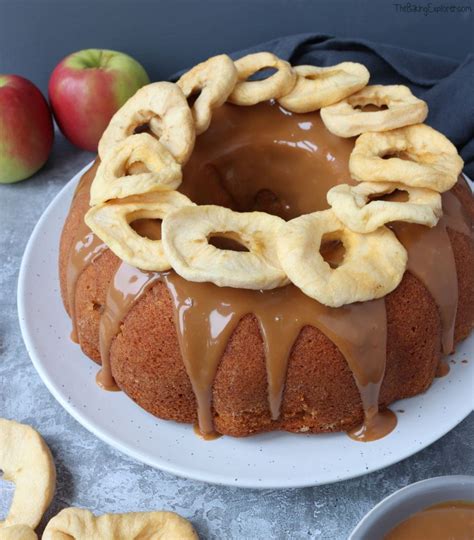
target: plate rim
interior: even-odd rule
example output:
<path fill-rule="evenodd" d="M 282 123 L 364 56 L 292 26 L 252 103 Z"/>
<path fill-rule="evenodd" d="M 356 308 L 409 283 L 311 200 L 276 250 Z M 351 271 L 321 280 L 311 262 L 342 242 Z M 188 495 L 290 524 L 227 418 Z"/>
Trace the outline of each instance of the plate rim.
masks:
<path fill-rule="evenodd" d="M 17 305 L 20 328 L 23 340 L 29 356 L 42 381 L 53 396 L 64 409 L 80 424 L 95 436 L 113 448 L 134 459 L 149 466 L 186 479 L 196 480 L 209 484 L 260 490 L 267 489 L 277 489 L 300 488 L 331 484 L 364 476 L 396 464 L 426 448 L 448 433 L 468 416 L 473 409 L 466 409 L 460 417 L 456 417 L 455 421 L 449 423 L 449 429 L 436 430 L 415 450 L 411 449 L 396 453 L 381 464 L 377 465 L 369 470 L 343 474 L 336 479 L 319 481 L 309 474 L 308 480 L 295 482 L 279 480 L 275 482 L 258 483 L 254 480 L 244 478 L 232 483 L 220 473 L 203 472 L 198 468 L 193 468 L 174 464 L 158 457 L 154 459 L 149 458 L 144 452 L 128 444 L 122 443 L 120 439 L 114 436 L 110 435 L 80 410 L 76 408 L 65 398 L 44 369 L 40 357 L 36 352 L 33 338 L 26 322 L 26 309 L 27 297 L 25 293 L 27 280 L 28 263 L 43 225 L 47 221 L 57 202 L 64 193 L 72 189 L 82 176 L 93 164 L 94 159 L 73 176 L 56 194 L 43 211 L 28 240 L 22 258 L 18 276 L 17 297 Z M 166 420 L 156 418 L 157 421 L 166 422 Z"/>

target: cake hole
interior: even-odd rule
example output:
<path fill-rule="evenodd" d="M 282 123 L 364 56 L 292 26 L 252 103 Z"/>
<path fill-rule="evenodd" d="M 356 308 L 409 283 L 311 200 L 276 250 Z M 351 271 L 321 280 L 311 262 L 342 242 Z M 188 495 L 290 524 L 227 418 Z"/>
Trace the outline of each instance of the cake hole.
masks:
<path fill-rule="evenodd" d="M 258 191 L 254 196 L 254 202 L 253 207 L 249 210 L 264 212 L 284 218 L 285 218 L 288 209 L 288 205 L 283 202 L 272 190 L 264 188 Z"/>
<path fill-rule="evenodd" d="M 232 233 L 225 233 L 220 234 L 215 234 L 211 235 L 208 239 L 208 243 L 219 249 L 228 251 L 243 252 L 249 252 L 248 248 L 241 243 L 236 237 L 231 236 Z"/>
<path fill-rule="evenodd" d="M 325 262 L 327 262 L 332 269 L 338 268 L 343 262 L 346 250 L 343 244 L 340 240 L 335 239 L 330 235 L 323 235 L 320 249 L 320 253 L 323 258 Z"/>
<path fill-rule="evenodd" d="M 161 240 L 161 227 L 162 219 L 151 219 L 147 218 L 145 219 L 139 219 L 134 221 L 129 224 L 135 232 L 141 236 L 148 239 L 153 240 Z"/>
<path fill-rule="evenodd" d="M 273 99 L 254 107 L 240 107 L 238 115 L 233 104 L 225 104 L 216 111 L 210 129 L 196 139 L 196 148 L 183 169 L 183 181 L 178 190 L 200 206 L 208 204 L 223 206 L 238 212 L 262 211 L 288 220 L 307 213 L 327 209 L 326 194 L 332 183 L 331 178 L 338 175 L 338 162 L 342 156 L 334 149 L 334 155 L 317 150 L 323 162 L 319 162 L 315 142 L 312 156 L 307 145 L 281 143 L 279 133 L 270 133 L 258 144 L 253 143 L 253 132 L 263 129 L 275 120 L 292 133 L 296 133 L 301 119 L 285 118 L 293 114 L 285 112 Z M 314 175 L 319 168 L 321 176 L 329 178 L 318 182 Z"/>
<path fill-rule="evenodd" d="M 15 491 L 15 483 L 3 479 L 3 472 L 0 468 L 0 522 L 5 519 L 9 512 L 14 495 Z"/>
<path fill-rule="evenodd" d="M 352 108 L 359 110 L 363 112 L 376 112 L 381 111 L 388 110 L 388 106 L 384 104 L 380 105 L 380 106 L 373 104 L 364 104 L 366 105 L 359 104 L 361 105 L 356 105 Z"/>
<path fill-rule="evenodd" d="M 393 192 L 381 195 L 375 195 L 369 196 L 368 202 L 376 201 L 403 202 L 408 202 L 409 198 L 409 195 L 407 191 L 397 189 L 393 191 Z"/>

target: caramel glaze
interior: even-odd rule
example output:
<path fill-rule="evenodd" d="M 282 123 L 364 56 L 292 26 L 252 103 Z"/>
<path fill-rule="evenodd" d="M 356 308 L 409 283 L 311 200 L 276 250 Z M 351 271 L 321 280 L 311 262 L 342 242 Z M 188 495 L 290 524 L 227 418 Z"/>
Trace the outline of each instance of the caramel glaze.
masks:
<path fill-rule="evenodd" d="M 414 514 L 399 524 L 388 533 L 383 539 L 387 540 L 471 540 L 474 536 L 474 502 L 457 500 L 440 503 L 432 506 Z"/>
<path fill-rule="evenodd" d="M 318 328 L 332 340 L 346 359 L 360 392 L 365 421 L 350 432 L 351 438 L 364 441 L 377 439 L 391 431 L 396 424 L 396 417 L 390 410 L 378 412 L 378 397 L 385 370 L 387 327 L 384 299 L 354 304 L 335 309 L 323 306 L 292 285 L 268 291 L 242 290 L 186 281 L 174 272 L 145 272 L 122 262 L 110 284 L 100 323 L 100 346 L 102 365 L 97 382 L 106 389 L 116 389 L 110 366 L 110 347 L 131 307 L 158 280 L 166 285 L 175 306 L 175 321 L 182 357 L 196 397 L 199 433 L 208 439 L 213 432 L 212 387 L 220 360 L 232 333 L 243 316 L 252 312 L 259 322 L 266 355 L 269 409 L 274 420 L 278 420 L 284 389 L 288 359 L 299 334 L 307 324 Z M 327 208 L 326 195 L 329 188 L 338 183 L 353 183 L 348 170 L 348 160 L 354 141 L 335 137 L 325 129 L 317 112 L 298 115 L 290 114 L 272 101 L 252 107 L 239 107 L 227 104 L 216 110 L 211 127 L 197 139 L 194 152 L 184 169 L 184 177 L 180 190 L 198 204 L 218 204 L 239 211 L 264 210 L 288 220 L 299 215 Z M 394 230 L 409 251 L 409 269 L 426 284 L 438 304 L 443 325 L 443 343 L 445 350 L 452 350 L 452 331 L 456 310 L 457 284 L 454 262 L 446 227 L 470 233 L 461 205 L 454 195 L 448 193 L 443 196 L 445 216 L 434 229 L 408 224 L 394 224 Z M 68 290 L 70 305 L 74 305 L 75 285 L 80 274 L 106 247 L 83 225 L 80 229 L 69 261 Z M 142 235 L 154 239 L 161 237 L 159 222 L 141 219 L 131 225 Z M 338 246 L 326 246 L 324 257 L 334 267 L 341 260 Z M 80 189 L 86 189 L 91 181 L 82 183 Z M 443 294 L 443 287 L 449 288 L 449 294 Z M 73 328 L 75 314 L 72 306 Z M 425 264 L 428 257 L 432 265 Z"/>
<path fill-rule="evenodd" d="M 440 378 L 444 377 L 449 374 L 450 370 L 450 368 L 449 364 L 445 360 L 441 360 L 438 365 L 437 368 L 435 376 L 438 378 Z"/>
<path fill-rule="evenodd" d="M 408 254 L 408 260 L 407 269 L 422 281 L 433 297 L 439 309 L 442 326 L 442 345 L 444 354 L 448 354 L 454 351 L 454 334 L 458 297 L 458 287 L 456 267 L 453 253 L 447 230 L 449 228 L 468 235 L 472 234 L 468 219 L 464 212 L 462 205 L 454 194 L 447 192 L 442 195 L 443 209 L 443 215 L 436 226 L 431 228 L 420 225 L 401 222 L 394 223 L 392 227 L 398 238 L 407 250 Z"/>
<path fill-rule="evenodd" d="M 199 437 L 206 441 L 210 441 L 215 440 L 221 437 L 222 435 L 216 432 L 206 433 L 201 432 L 201 431 L 198 424 L 194 424 L 193 429 L 194 433 Z"/>
<path fill-rule="evenodd" d="M 97 376 L 97 381 L 100 386 L 107 390 L 115 390 L 117 386 L 114 380 L 111 372 L 109 358 L 110 348 L 113 338 L 119 333 L 121 324 L 127 314 L 134 303 L 137 302 L 150 285 L 159 278 L 159 274 L 152 272 L 145 272 L 132 267 L 123 261 L 119 266 L 108 289 L 104 309 L 100 321 L 99 346 L 102 363 L 102 367 Z"/>
<path fill-rule="evenodd" d="M 273 421 L 279 418 L 289 355 L 298 335 L 307 324 L 317 327 L 332 339 L 346 357 L 358 383 L 366 411 L 378 403 L 378 388 L 383 376 L 386 340 L 385 309 L 383 301 L 374 302 L 369 305 L 357 304 L 340 309 L 328 308 L 312 300 L 292 285 L 268 291 L 241 290 L 230 288 L 219 288 L 212 284 L 190 284 L 172 271 L 163 277 L 174 301 L 179 342 L 185 365 L 193 385 L 198 407 L 198 418 L 200 429 L 204 434 L 213 430 L 211 400 L 213 383 L 220 359 L 235 328 L 244 315 L 252 312 L 259 323 L 266 355 L 269 407 Z"/>
<path fill-rule="evenodd" d="M 273 421 L 279 418 L 289 356 L 294 343 L 302 329 L 308 325 L 317 327 L 333 341 L 347 360 L 359 388 L 366 417 L 366 426 L 357 430 L 354 437 L 363 439 L 365 434 L 384 433 L 389 426 L 393 426 L 393 417 L 389 414 L 377 417 L 379 389 L 384 376 L 386 343 L 386 317 L 384 300 L 353 304 L 339 308 L 329 308 L 309 298 L 293 285 L 267 291 L 243 290 L 225 287 L 220 288 L 211 283 L 195 283 L 187 281 L 172 271 L 160 273 L 146 272 L 122 263 L 117 271 L 108 291 L 106 305 L 100 323 L 100 346 L 103 365 L 100 379 L 103 387 L 109 388 L 114 386 L 109 359 L 109 352 L 112 340 L 118 334 L 120 325 L 133 303 L 158 279 L 166 285 L 174 304 L 177 333 L 183 360 L 196 397 L 199 429 L 204 434 L 213 433 L 212 404 L 212 386 L 220 359 L 235 328 L 244 315 L 252 312 L 259 322 L 265 351 L 268 381 L 269 406 Z"/>
<path fill-rule="evenodd" d="M 69 258 L 66 277 L 67 285 L 68 304 L 72 321 L 72 329 L 71 338 L 74 342 L 79 343 L 76 317 L 75 314 L 75 294 L 77 282 L 82 272 L 87 265 L 91 263 L 107 249 L 107 245 L 96 236 L 93 233 L 82 219 L 75 236 L 75 240 L 69 254 Z M 97 170 L 98 164 L 97 161 L 85 174 L 81 179 L 74 194 L 74 198 L 84 191 L 88 190 Z"/>
<path fill-rule="evenodd" d="M 96 379 L 97 384 L 106 390 L 113 391 L 119 390 L 112 375 L 109 362 L 110 348 L 113 339 L 120 331 L 120 326 L 126 315 L 134 303 L 139 300 L 148 287 L 160 277 L 158 273 L 137 270 L 126 263 L 122 262 L 115 273 L 111 284 L 108 289 L 103 312 L 100 319 L 99 346 L 102 364 L 102 368 L 98 373 Z M 160 220 L 141 219 L 135 221 L 131 224 L 134 230 L 142 236 L 152 239 L 161 239 L 161 224 Z"/>

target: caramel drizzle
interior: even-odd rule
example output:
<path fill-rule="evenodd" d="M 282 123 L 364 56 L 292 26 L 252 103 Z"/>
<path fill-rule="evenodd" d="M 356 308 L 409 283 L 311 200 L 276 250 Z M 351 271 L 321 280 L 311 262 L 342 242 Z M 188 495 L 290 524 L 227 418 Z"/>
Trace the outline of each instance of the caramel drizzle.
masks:
<path fill-rule="evenodd" d="M 397 236 L 408 252 L 408 260 L 407 269 L 425 285 L 438 306 L 441 320 L 442 332 L 442 345 L 444 354 L 450 354 L 453 349 L 454 328 L 456 316 L 458 296 L 457 276 L 453 253 L 443 218 L 432 229 L 419 225 L 397 222 L 393 227 Z"/>
<path fill-rule="evenodd" d="M 302 329 L 308 325 L 318 328 L 333 341 L 347 360 L 361 395 L 365 417 L 364 428 L 357 430 L 356 438 L 363 439 L 386 433 L 393 424 L 392 418 L 387 424 L 384 416 L 378 417 L 378 399 L 385 368 L 386 338 L 386 316 L 384 300 L 354 304 L 337 309 L 324 306 L 306 296 L 293 285 L 268 291 L 257 291 L 218 287 L 210 283 L 191 283 L 172 272 L 160 273 L 145 272 L 122 263 L 109 289 L 100 327 L 100 340 L 103 365 L 101 379 L 105 387 L 113 384 L 109 358 L 110 344 L 119 331 L 121 322 L 131 307 L 150 285 L 159 279 L 166 285 L 174 304 L 176 326 L 182 357 L 196 397 L 200 433 L 207 435 L 213 432 L 212 388 L 220 361 L 239 321 L 247 314 L 253 314 L 259 322 L 265 351 L 268 387 L 268 400 L 271 416 L 274 421 L 279 419 L 288 363 L 292 348 Z"/>
<path fill-rule="evenodd" d="M 109 247 L 93 234 L 87 226 L 81 227 L 81 233 L 79 236 L 80 240 L 75 243 L 71 251 L 67 274 L 67 286 L 69 306 L 72 317 L 72 322 L 73 326 L 72 331 L 71 338 L 74 342 L 79 343 L 78 338 L 77 320 L 75 315 L 76 301 L 75 294 L 77 282 L 82 272 L 86 266 L 91 263 L 102 253 Z"/>
<path fill-rule="evenodd" d="M 76 288 L 77 282 L 83 270 L 105 251 L 108 249 L 107 245 L 94 235 L 94 234 L 81 218 L 75 237 L 73 244 L 70 250 L 67 268 L 66 279 L 67 286 L 66 287 L 69 309 L 72 322 L 71 340 L 79 344 L 76 313 Z M 98 164 L 94 164 L 83 176 L 79 182 L 74 193 L 73 200 L 86 189 L 88 192 Z"/>
<path fill-rule="evenodd" d="M 119 334 L 121 325 L 127 314 L 132 307 L 152 284 L 160 278 L 160 273 L 142 271 L 122 262 L 119 266 L 108 289 L 104 308 L 100 319 L 99 334 L 99 345 L 102 367 L 97 376 L 97 383 L 106 390 L 114 390 L 118 388 L 111 372 L 110 359 L 110 349 L 113 339 Z"/>
<path fill-rule="evenodd" d="M 442 348 L 444 354 L 450 354 L 454 349 L 454 335 L 458 298 L 458 291 L 457 272 L 451 243 L 447 231 L 447 227 L 468 235 L 472 234 L 462 206 L 458 199 L 453 193 L 447 192 L 442 195 L 443 205 L 443 215 L 436 226 L 431 228 L 420 225 L 398 222 L 392 226 L 397 236 L 408 252 L 408 260 L 407 269 L 421 281 L 431 294 L 439 309 L 442 326 Z"/>

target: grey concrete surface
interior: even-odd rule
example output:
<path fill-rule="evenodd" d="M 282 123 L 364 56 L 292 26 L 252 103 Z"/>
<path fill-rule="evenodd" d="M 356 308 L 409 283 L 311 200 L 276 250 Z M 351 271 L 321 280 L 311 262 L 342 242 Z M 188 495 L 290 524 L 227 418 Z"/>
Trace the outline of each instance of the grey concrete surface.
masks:
<path fill-rule="evenodd" d="M 58 136 L 51 159 L 41 172 L 27 181 L 14 185 L 0 185 L 0 416 L 28 423 L 40 431 L 52 450 L 58 470 L 57 491 L 52 505 L 44 519 L 44 523 L 62 508 L 75 505 L 88 508 L 97 513 L 163 509 L 174 510 L 192 521 L 202 539 L 345 539 L 364 514 L 380 500 L 397 489 L 418 480 L 446 474 L 474 474 L 474 414 L 470 416 L 442 439 L 416 455 L 398 464 L 358 479 L 314 488 L 258 491 L 214 486 L 175 477 L 141 464 L 114 450 L 93 436 L 67 414 L 49 393 L 37 374 L 26 352 L 19 329 L 16 305 L 17 278 L 22 255 L 31 231 L 44 209 L 68 179 L 92 158 L 91 154 L 76 150 Z M 12 495 L 12 485 L 0 480 L 0 520 L 4 517 Z"/>

